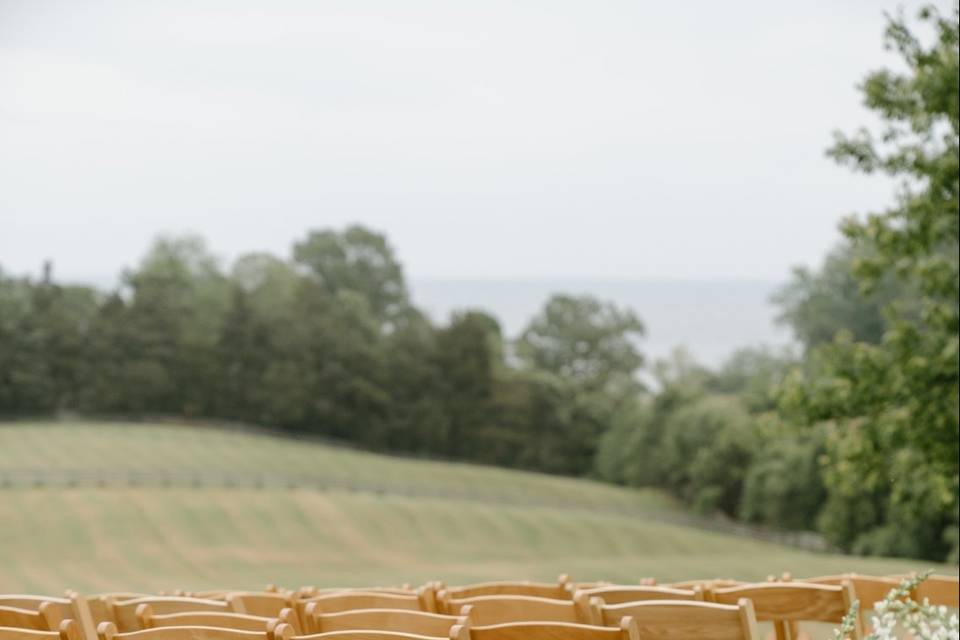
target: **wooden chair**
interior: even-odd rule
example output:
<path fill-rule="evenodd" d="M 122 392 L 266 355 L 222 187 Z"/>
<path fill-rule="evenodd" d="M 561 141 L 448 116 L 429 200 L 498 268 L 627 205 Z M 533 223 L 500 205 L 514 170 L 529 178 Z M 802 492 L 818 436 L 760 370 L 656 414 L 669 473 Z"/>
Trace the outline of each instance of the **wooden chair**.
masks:
<path fill-rule="evenodd" d="M 276 617 L 282 610 L 293 606 L 292 599 L 286 595 L 278 593 L 256 592 L 232 592 L 225 595 L 224 599 L 234 612 L 258 616 Z"/>
<path fill-rule="evenodd" d="M 470 621 L 471 625 L 484 626 L 527 621 L 541 621 L 586 624 L 593 622 L 586 599 L 579 602 L 526 596 L 495 595 L 474 597 L 447 601 L 448 611 L 457 613 Z"/>
<path fill-rule="evenodd" d="M 795 640 L 795 622 L 824 622 L 839 625 L 855 600 L 853 589 L 849 582 L 838 585 L 817 584 L 793 582 L 765 582 L 707 590 L 707 600 L 720 604 L 736 604 L 743 598 L 752 601 L 757 621 L 768 621 L 773 623 L 777 640 Z M 857 618 L 851 640 L 860 640 L 863 634 L 859 619 Z"/>
<path fill-rule="evenodd" d="M 165 627 L 119 633 L 114 623 L 104 622 L 99 625 L 97 631 L 99 640 L 272 640 L 267 632 L 263 631 L 258 632 L 197 626 L 183 627 Z"/>
<path fill-rule="evenodd" d="M 853 589 L 854 597 L 860 604 L 859 613 L 861 628 L 866 631 L 869 627 L 867 611 L 873 609 L 876 603 L 885 599 L 891 590 L 899 587 L 900 581 L 893 578 L 861 575 L 852 573 L 829 576 L 823 576 L 801 580 L 799 582 L 819 584 L 827 584 L 841 586 L 845 583 L 849 583 Z"/>
<path fill-rule="evenodd" d="M 81 635 L 79 625 L 73 620 L 62 620 L 58 626 L 58 630 L 54 631 L 35 630 L 0 626 L 0 640 L 81 640 Z"/>
<path fill-rule="evenodd" d="M 706 638 L 713 640 L 759 640 L 756 618 L 751 601 L 742 598 L 735 606 L 710 603 L 691 600 L 653 600 L 607 605 L 599 597 L 593 597 L 591 604 L 596 622 L 608 626 L 616 625 L 626 617 L 632 618 L 636 624 L 640 637 L 646 640 L 699 640 Z"/>
<path fill-rule="evenodd" d="M 41 604 L 46 603 L 54 609 L 47 615 L 59 616 L 60 619 L 72 619 L 76 621 L 81 639 L 94 640 L 95 636 L 95 627 L 87 600 L 74 592 L 68 591 L 65 597 L 55 597 L 23 594 L 15 595 L 0 595 L 0 606 L 5 606 L 23 609 L 38 611 Z M 50 631 L 56 628 L 51 626 Z"/>
<path fill-rule="evenodd" d="M 66 619 L 63 614 L 63 610 L 54 603 L 46 602 L 41 602 L 37 609 L 29 609 L 10 606 L 0 606 L 0 627 L 6 627 L 42 631 L 57 631 L 60 627 L 61 622 Z"/>
<path fill-rule="evenodd" d="M 704 579 L 690 580 L 671 583 L 664 586 L 681 589 L 692 589 L 699 587 L 705 592 L 711 589 L 724 588 L 738 586 L 746 583 L 745 582 L 726 578 L 715 578 L 713 579 Z"/>
<path fill-rule="evenodd" d="M 306 633 L 316 633 L 316 629 L 312 627 L 312 621 L 317 614 L 335 613 L 360 609 L 387 609 L 436 612 L 436 605 L 432 598 L 432 592 L 425 591 L 418 594 L 401 594 L 349 591 L 318 596 L 297 602 L 299 619 L 303 621 Z"/>
<path fill-rule="evenodd" d="M 304 586 L 290 593 L 293 600 L 303 600 L 308 599 L 322 595 L 328 595 L 336 593 L 351 592 L 384 593 L 399 595 L 410 595 L 415 594 L 421 589 L 416 589 L 408 585 L 404 585 L 399 587 L 331 587 L 319 588 L 315 586 Z M 433 582 L 420 588 L 429 588 L 433 589 Z"/>
<path fill-rule="evenodd" d="M 273 585 L 268 585 L 263 592 L 253 591 L 241 591 L 234 589 L 218 589 L 199 591 L 191 591 L 176 589 L 169 593 L 162 592 L 158 595 L 170 595 L 180 597 L 187 597 L 204 599 L 223 600 L 225 601 L 229 595 L 241 593 L 258 594 L 268 593 L 279 594 L 282 592 Z"/>
<path fill-rule="evenodd" d="M 438 599 L 461 599 L 482 596 L 505 595 L 511 595 L 558 599 L 570 599 L 572 595 L 569 578 L 565 575 L 561 575 L 556 583 L 542 583 L 526 581 L 511 581 L 489 582 L 439 589 Z"/>
<path fill-rule="evenodd" d="M 272 640 L 437 640 L 436 636 L 426 636 L 418 634 L 392 631 L 356 630 L 336 631 L 316 634 L 302 635 L 296 635 L 290 625 L 279 625 Z M 455 640 L 467 640 L 466 636 L 460 635 Z M 450 634 L 450 638 L 455 637 Z"/>
<path fill-rule="evenodd" d="M 85 620 L 82 614 L 77 618 L 85 636 L 90 640 L 96 640 L 96 628 L 102 622 L 113 621 L 106 602 L 111 601 L 118 602 L 148 597 L 153 597 L 149 594 L 129 592 L 114 592 L 94 594 L 79 594 L 69 590 L 66 595 L 71 598 L 75 597 L 82 603 L 81 607 L 86 609 L 89 614 L 89 620 Z"/>
<path fill-rule="evenodd" d="M 107 598 L 105 602 L 110 619 L 120 632 L 128 632 L 137 630 L 141 627 L 136 615 L 137 608 L 144 603 L 150 605 L 153 615 L 164 615 L 173 613 L 194 612 L 204 611 L 225 613 L 230 612 L 229 604 L 222 601 L 170 596 L 155 596 L 121 601 L 117 601 L 112 598 Z M 100 627 L 98 626 L 98 636 Z"/>
<path fill-rule="evenodd" d="M 621 620 L 618 628 L 567 623 L 531 622 L 512 623 L 482 627 L 471 627 L 455 626 L 451 631 L 450 639 L 455 640 L 641 640 L 635 622 L 628 616 Z"/>
<path fill-rule="evenodd" d="M 0 596 L 0 606 L 37 611 L 40 607 L 40 605 L 45 603 L 59 610 L 67 617 L 73 612 L 73 603 L 70 598 L 41 595 L 15 594 L 5 594 Z"/>
<path fill-rule="evenodd" d="M 650 586 L 607 585 L 589 589 L 585 589 L 575 592 L 574 599 L 585 598 L 589 600 L 595 597 L 601 598 L 605 604 L 609 605 L 640 601 L 655 600 L 683 600 L 704 601 L 703 591 L 697 586 L 692 589 L 681 589 L 672 587 Z"/>
<path fill-rule="evenodd" d="M 918 586 L 915 592 L 915 598 L 919 603 L 926 599 L 933 605 L 947 607 L 956 609 L 960 608 L 960 583 L 957 576 L 931 575 Z"/>
<path fill-rule="evenodd" d="M 150 604 L 140 604 L 136 610 L 139 629 L 146 629 L 166 627 L 197 626 L 260 632 L 264 632 L 269 630 L 271 623 L 275 622 L 276 618 L 229 612 L 216 612 L 200 611 L 155 615 Z"/>
<path fill-rule="evenodd" d="M 361 609 L 357 610 L 325 614 L 315 614 L 309 627 L 322 635 L 333 632 L 364 630 L 373 631 L 405 632 L 429 637 L 448 638 L 451 628 L 458 624 L 467 625 L 466 618 L 419 611 L 390 609 Z"/>

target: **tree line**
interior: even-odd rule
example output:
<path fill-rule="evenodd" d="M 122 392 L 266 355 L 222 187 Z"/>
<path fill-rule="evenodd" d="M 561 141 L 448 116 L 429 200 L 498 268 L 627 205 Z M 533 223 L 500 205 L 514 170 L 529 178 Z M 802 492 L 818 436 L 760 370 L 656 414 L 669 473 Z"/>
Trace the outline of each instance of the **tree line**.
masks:
<path fill-rule="evenodd" d="M 384 236 L 356 225 L 345 230 L 314 231 L 295 244 L 287 259 L 260 253 L 241 256 L 225 271 L 200 237 L 160 237 L 137 266 L 123 273 L 119 289 L 108 292 L 85 286 L 57 284 L 49 273 L 37 280 L 0 275 L 0 412 L 9 415 L 34 415 L 70 411 L 88 414 L 167 415 L 252 422 L 349 441 L 370 449 L 445 457 L 569 474 L 588 473 L 597 439 L 615 407 L 607 398 L 640 390 L 633 374 L 642 361 L 632 336 L 643 331 L 634 313 L 586 297 L 554 296 L 515 343 L 506 342 L 495 319 L 482 311 L 463 310 L 438 327 L 411 303 L 402 268 Z"/>
<path fill-rule="evenodd" d="M 843 240 L 817 270 L 798 269 L 776 297 L 782 320 L 791 327 L 803 350 L 796 358 L 757 350 L 738 353 L 718 372 L 708 372 L 682 356 L 658 369 L 662 391 L 636 406 L 634 416 L 613 423 L 598 447 L 596 471 L 607 479 L 629 485 L 666 487 L 698 508 L 779 526 L 819 529 L 835 546 L 850 552 L 957 562 L 960 551 L 958 496 L 960 492 L 960 383 L 960 321 L 960 204 L 960 70 L 958 66 L 958 4 L 948 16 L 926 7 L 917 16 L 929 38 L 921 39 L 903 14 L 889 18 L 884 44 L 901 57 L 903 71 L 880 70 L 869 74 L 860 86 L 864 102 L 882 124 L 878 131 L 862 129 L 851 135 L 837 133 L 828 154 L 838 162 L 866 174 L 880 173 L 895 177 L 900 183 L 893 203 L 883 211 L 846 219 L 841 226 Z"/>
<path fill-rule="evenodd" d="M 374 450 L 466 460 L 666 489 L 697 510 L 782 528 L 817 530 L 846 552 L 957 561 L 960 544 L 958 446 L 958 311 L 959 307 L 958 10 L 946 17 L 926 8 L 919 16 L 933 27 L 934 41 L 921 43 L 902 17 L 890 19 L 886 42 L 905 59 L 907 72 L 872 72 L 862 85 L 865 102 L 885 124 L 882 132 L 839 135 L 829 154 L 858 170 L 901 177 L 903 185 L 889 209 L 843 223 L 843 240 L 818 269 L 798 269 L 773 300 L 801 346 L 799 353 L 747 347 L 711 371 L 683 351 L 648 367 L 638 346 L 645 326 L 634 312 L 587 296 L 554 295 L 513 341 L 504 336 L 496 319 L 482 310 L 464 310 L 437 325 L 412 304 L 401 264 L 384 235 L 362 227 L 312 231 L 293 245 L 288 256 L 244 254 L 226 270 L 198 236 L 160 238 L 114 292 L 56 283 L 49 269 L 38 280 L 0 273 L 0 415 L 19 416 L 62 412 L 227 419 L 328 436 Z M 646 388 L 636 374 L 646 366 L 656 383 Z"/>

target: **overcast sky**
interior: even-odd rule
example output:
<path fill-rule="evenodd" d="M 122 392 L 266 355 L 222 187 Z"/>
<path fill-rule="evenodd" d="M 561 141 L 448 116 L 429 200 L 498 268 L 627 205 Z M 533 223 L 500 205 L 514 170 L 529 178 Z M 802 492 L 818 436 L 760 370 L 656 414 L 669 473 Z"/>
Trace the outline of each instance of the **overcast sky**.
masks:
<path fill-rule="evenodd" d="M 898 5 L 879 0 L 682 2 L 521 0 L 445 1 L 96 1 L 0 0 L 0 263 L 6 270 L 36 272 L 43 259 L 53 258 L 60 276 L 99 279 L 135 262 L 158 232 L 196 231 L 226 260 L 251 249 L 283 253 L 309 229 L 359 222 L 387 232 L 411 276 L 437 278 L 785 278 L 792 264 L 816 262 L 837 239 L 839 217 L 884 205 L 893 187 L 879 179 L 857 177 L 823 157 L 832 130 L 869 123 L 855 86 L 867 71 L 893 61 L 882 49 L 883 12 Z"/>

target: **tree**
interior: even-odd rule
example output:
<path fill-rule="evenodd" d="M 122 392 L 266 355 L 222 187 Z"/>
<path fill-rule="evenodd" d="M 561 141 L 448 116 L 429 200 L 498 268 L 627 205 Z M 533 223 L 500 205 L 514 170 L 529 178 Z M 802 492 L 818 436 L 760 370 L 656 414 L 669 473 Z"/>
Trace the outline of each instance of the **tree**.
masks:
<path fill-rule="evenodd" d="M 383 235 L 358 226 L 351 226 L 342 232 L 328 230 L 311 232 L 306 239 L 295 244 L 293 252 L 294 261 L 305 268 L 322 290 L 331 295 L 335 295 L 341 291 L 352 291 L 364 297 L 375 317 L 383 323 L 388 323 L 408 305 L 408 295 L 401 266 L 395 257 L 393 250 Z"/>
<path fill-rule="evenodd" d="M 633 374 L 644 363 L 634 341 L 644 335 L 644 326 L 632 311 L 585 296 L 554 295 L 524 331 L 516 345 L 517 354 L 532 367 L 549 372 L 574 382 L 586 391 L 600 391 L 616 386 L 633 386 Z"/>
<path fill-rule="evenodd" d="M 887 330 L 878 344 L 858 341 L 848 332 L 815 350 L 806 372 L 797 371 L 785 386 L 781 402 L 785 415 L 809 424 L 831 419 L 839 426 L 828 442 L 830 461 L 827 471 L 828 502 L 821 517 L 823 529 L 837 545 L 863 552 L 908 555 L 940 560 L 957 553 L 958 483 L 958 315 L 960 288 L 958 233 L 960 179 L 958 99 L 958 19 L 960 7 L 948 18 L 927 7 L 918 16 L 932 27 L 936 37 L 927 45 L 914 35 L 903 16 L 888 21 L 886 45 L 900 53 L 907 72 L 883 70 L 869 74 L 862 87 L 866 105 L 885 122 L 879 136 L 864 129 L 851 136 L 838 134 L 830 156 L 865 173 L 882 172 L 901 178 L 902 186 L 895 203 L 886 211 L 846 220 L 841 228 L 857 256 L 851 271 L 868 294 L 890 273 L 918 297 L 891 301 L 887 309 Z"/>
<path fill-rule="evenodd" d="M 868 291 L 863 289 L 859 280 L 853 272 L 853 266 L 874 252 L 872 247 L 861 249 L 846 243 L 839 246 L 829 253 L 818 272 L 799 267 L 794 270 L 791 281 L 774 295 L 773 300 L 780 308 L 779 322 L 790 326 L 796 338 L 809 350 L 831 341 L 842 331 L 849 332 L 856 341 L 879 345 L 888 326 L 883 310 L 895 299 L 907 297 L 904 283 L 888 273 Z"/>
<path fill-rule="evenodd" d="M 709 389 L 724 394 L 737 394 L 748 409 L 753 412 L 769 411 L 776 408 L 776 390 L 796 363 L 796 359 L 788 349 L 778 351 L 764 347 L 740 348 L 728 358 L 706 384 Z"/>
<path fill-rule="evenodd" d="M 744 520 L 789 530 L 815 530 L 818 517 L 826 497 L 821 461 L 825 453 L 827 424 L 804 430 L 797 430 L 772 418 L 762 420 L 762 426 L 768 436 L 756 446 L 754 457 L 745 477 L 739 516 Z"/>
<path fill-rule="evenodd" d="M 42 281 L 34 282 L 27 278 L 5 278 L 0 271 L 0 411 L 19 414 L 44 413 L 77 408 L 89 373 L 88 341 L 91 324 L 97 312 L 100 297 L 92 288 L 80 286 L 62 286 L 53 282 L 49 263 Z"/>
<path fill-rule="evenodd" d="M 437 331 L 423 314 L 412 307 L 395 319 L 395 329 L 384 338 L 386 386 L 391 396 L 387 430 L 382 439 L 384 448 L 394 451 L 406 451 L 421 454 L 436 452 L 439 444 L 444 442 L 448 427 L 447 416 L 443 403 L 442 377 L 438 364 L 439 357 Z"/>
<path fill-rule="evenodd" d="M 268 419 L 288 428 L 310 431 L 380 449 L 388 422 L 390 396 L 384 386 L 387 370 L 378 322 L 362 294 L 347 290 L 330 295 L 309 278 L 300 281 L 290 313 L 291 321 L 284 324 L 281 331 L 272 334 L 273 356 L 263 375 L 262 393 Z"/>
<path fill-rule="evenodd" d="M 197 236 L 188 235 L 179 237 L 159 237 L 137 267 L 125 274 L 126 294 L 130 301 L 124 320 L 127 324 L 126 332 L 131 332 L 124 364 L 130 384 L 138 387 L 134 393 L 143 399 L 142 411 L 165 412 L 188 415 L 210 415 L 218 379 L 218 341 L 224 319 L 230 306 L 231 294 L 229 282 L 220 270 L 217 258 L 210 253 L 204 240 Z"/>
<path fill-rule="evenodd" d="M 447 430 L 442 440 L 443 453 L 454 458 L 484 447 L 480 431 L 489 423 L 493 383 L 494 355 L 491 348 L 491 332 L 497 325 L 492 326 L 486 314 L 471 312 L 455 313 L 449 326 L 438 331 L 436 356 L 443 403 L 447 419 Z"/>

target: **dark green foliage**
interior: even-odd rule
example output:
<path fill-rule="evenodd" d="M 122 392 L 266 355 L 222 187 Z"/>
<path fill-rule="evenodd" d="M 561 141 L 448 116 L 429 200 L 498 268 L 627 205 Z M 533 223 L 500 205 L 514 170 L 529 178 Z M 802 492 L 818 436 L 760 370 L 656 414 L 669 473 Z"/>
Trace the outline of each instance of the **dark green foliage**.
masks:
<path fill-rule="evenodd" d="M 791 281 L 774 296 L 774 301 L 781 309 L 779 321 L 790 326 L 798 340 L 809 350 L 834 340 L 839 332 L 850 333 L 855 340 L 872 344 L 879 344 L 888 326 L 883 311 L 893 299 L 907 296 L 903 284 L 888 275 L 869 291 L 864 291 L 853 272 L 853 267 L 861 258 L 848 243 L 832 250 L 817 273 L 802 267 L 795 268 Z"/>
<path fill-rule="evenodd" d="M 719 369 L 705 384 L 710 390 L 724 394 L 737 394 L 751 412 L 761 412 L 776 409 L 776 389 L 797 362 L 789 350 L 777 351 L 766 348 L 742 348 L 732 354 Z"/>
<path fill-rule="evenodd" d="M 607 391 L 589 381 L 535 368 L 518 368 L 508 362 L 508 350 L 496 319 L 476 309 L 455 314 L 445 326 L 435 326 L 408 302 L 402 270 L 384 237 L 358 226 L 342 232 L 318 231 L 296 244 L 291 262 L 265 254 L 242 255 L 227 274 L 199 237 L 160 238 L 136 268 L 125 273 L 119 290 L 107 295 L 88 289 L 0 276 L 0 412 L 16 416 L 70 410 L 99 414 L 180 416 L 244 421 L 335 438 L 372 449 L 469 460 L 578 475 L 591 469 L 597 442 L 629 384 L 610 385 Z M 605 346 L 588 357 L 606 379 L 631 378 L 640 356 L 624 336 L 638 321 L 621 322 L 631 315 L 591 301 L 580 301 L 593 312 L 577 319 L 578 332 L 603 337 Z"/>
<path fill-rule="evenodd" d="M 603 436 L 596 459 L 595 471 L 604 479 L 635 486 L 656 486 L 668 489 L 702 513 L 722 512 L 734 517 L 739 511 L 744 478 L 761 439 L 761 432 L 739 397 L 711 394 L 706 387 L 711 381 L 710 373 L 699 367 L 683 352 L 677 352 L 670 361 L 658 363 L 657 369 L 661 390 L 649 403 L 624 406 L 621 413 L 613 418 L 611 427 Z"/>
<path fill-rule="evenodd" d="M 811 430 L 797 431 L 779 423 L 773 418 L 760 421 L 766 436 L 756 449 L 754 460 L 745 478 L 740 514 L 744 520 L 791 530 L 812 530 L 816 528 L 818 515 L 825 499 L 822 464 L 825 453 L 826 430 L 822 426 Z"/>
<path fill-rule="evenodd" d="M 862 86 L 866 106 L 877 113 L 885 125 L 878 136 L 863 129 L 852 136 L 838 135 L 830 154 L 840 162 L 867 173 L 880 171 L 901 178 L 903 187 L 889 210 L 845 221 L 843 229 L 851 248 L 850 273 L 866 296 L 877 296 L 892 278 L 898 286 L 884 309 L 884 335 L 870 339 L 852 325 L 815 349 L 803 372 L 798 371 L 783 388 L 781 403 L 784 415 L 802 425 L 829 420 L 838 425 L 828 442 L 827 487 L 828 499 L 820 518 L 822 531 L 836 544 L 851 551 L 940 559 L 957 556 L 959 401 L 960 394 L 958 356 L 960 279 L 958 233 L 960 226 L 960 109 L 958 105 L 958 19 L 960 8 L 947 18 L 925 8 L 919 16 L 933 28 L 934 39 L 927 45 L 914 36 L 904 18 L 890 20 L 886 44 L 902 56 L 907 72 L 882 70 L 869 75 Z"/>
<path fill-rule="evenodd" d="M 32 283 L 24 279 L 7 279 L 0 270 L 0 413 L 44 413 L 77 407 L 85 384 L 86 360 L 85 338 L 96 315 L 99 301 L 96 293 L 87 287 L 61 286 L 49 281 L 49 271 L 42 282 Z"/>
<path fill-rule="evenodd" d="M 294 246 L 293 256 L 296 263 L 307 268 L 311 278 L 323 292 L 333 295 L 341 291 L 352 291 L 362 296 L 367 302 L 374 317 L 385 322 L 402 312 L 409 301 L 402 270 L 384 236 L 359 226 L 352 226 L 341 232 L 328 230 L 309 233 L 307 238 Z"/>
<path fill-rule="evenodd" d="M 644 362 L 633 341 L 644 334 L 644 326 L 631 311 L 618 308 L 611 304 L 605 304 L 588 296 L 554 295 L 526 329 L 517 344 L 517 354 L 532 367 L 553 373 L 573 381 L 586 390 L 603 390 L 629 379 Z"/>

